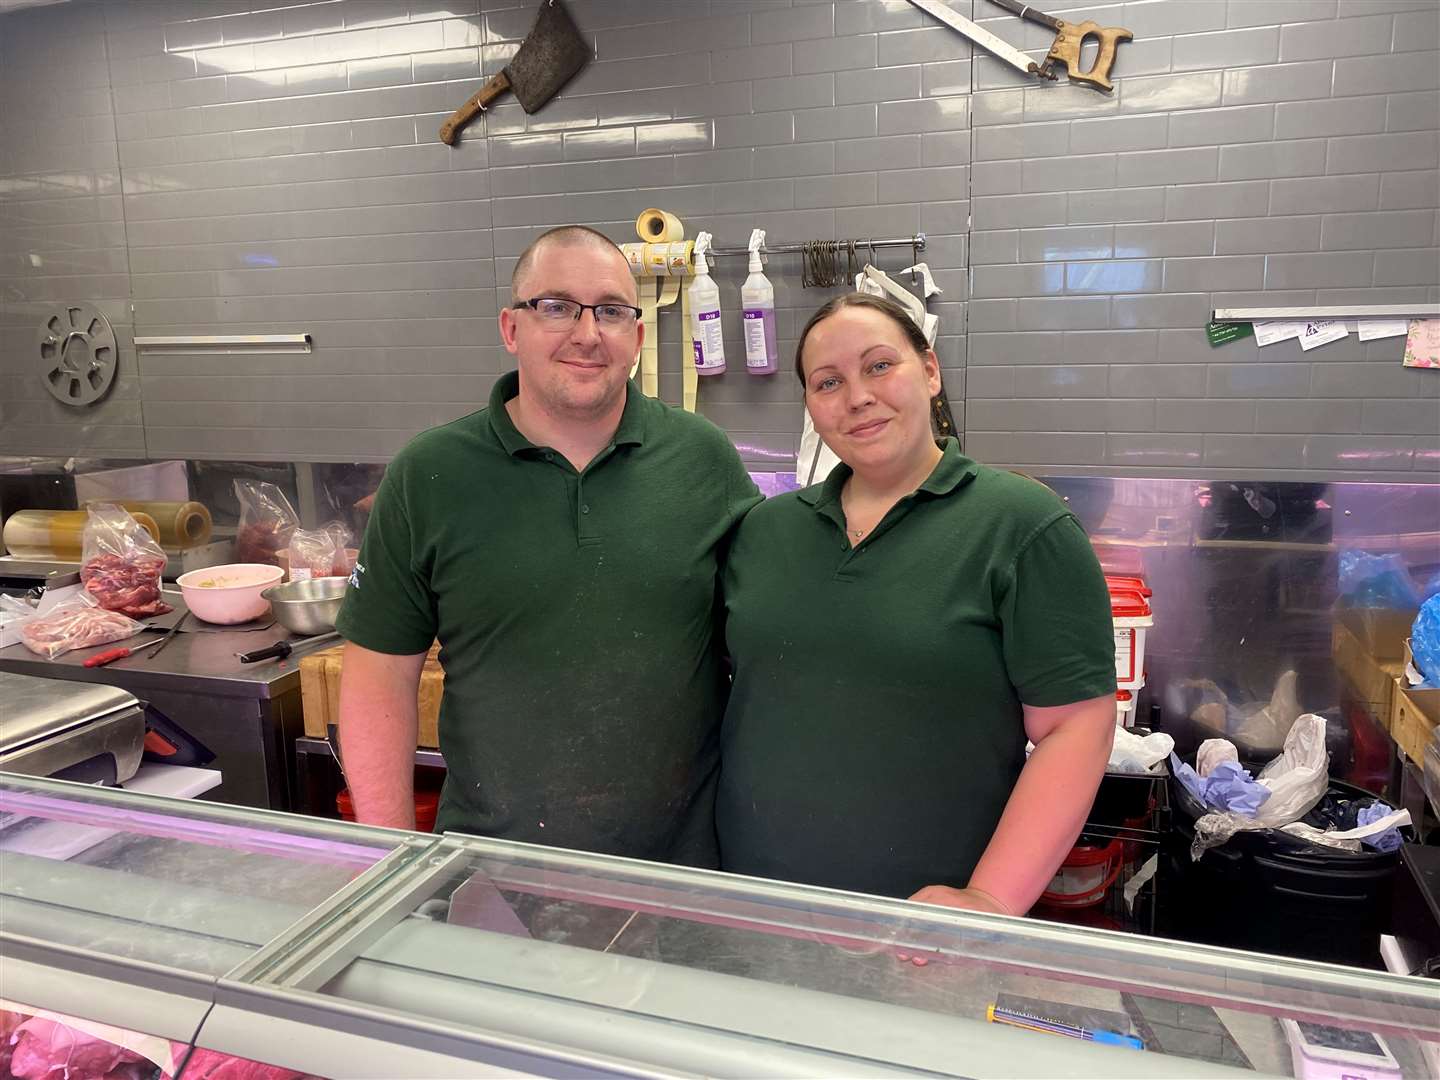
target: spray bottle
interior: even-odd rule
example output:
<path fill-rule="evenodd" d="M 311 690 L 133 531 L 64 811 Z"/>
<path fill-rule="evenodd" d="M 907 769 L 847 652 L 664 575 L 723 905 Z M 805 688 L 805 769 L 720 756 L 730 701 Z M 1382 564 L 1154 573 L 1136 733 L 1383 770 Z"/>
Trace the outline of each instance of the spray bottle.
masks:
<path fill-rule="evenodd" d="M 746 370 L 753 375 L 773 375 L 778 369 L 778 351 L 773 287 L 762 271 L 761 252 L 765 239 L 765 229 L 754 229 L 749 242 L 749 275 L 741 288 L 746 352 Z"/>
<path fill-rule="evenodd" d="M 711 235 L 707 232 L 701 232 L 695 242 L 693 251 L 695 263 L 694 278 L 688 289 L 688 298 L 691 316 L 691 332 L 696 370 L 701 375 L 719 375 L 726 370 L 721 322 L 720 297 L 718 286 L 709 275 L 705 254 L 711 244 Z"/>

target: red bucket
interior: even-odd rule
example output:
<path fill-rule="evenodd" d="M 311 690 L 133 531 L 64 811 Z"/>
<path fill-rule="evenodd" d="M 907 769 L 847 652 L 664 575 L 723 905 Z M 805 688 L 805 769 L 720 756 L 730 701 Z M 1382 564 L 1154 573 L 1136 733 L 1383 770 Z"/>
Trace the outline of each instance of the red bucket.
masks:
<path fill-rule="evenodd" d="M 1060 869 L 1040 899 L 1040 903 L 1054 907 L 1073 908 L 1091 907 L 1103 902 L 1107 891 L 1117 878 L 1124 863 L 1124 848 L 1118 837 L 1105 844 L 1082 841 L 1073 848 L 1062 864 Z"/>

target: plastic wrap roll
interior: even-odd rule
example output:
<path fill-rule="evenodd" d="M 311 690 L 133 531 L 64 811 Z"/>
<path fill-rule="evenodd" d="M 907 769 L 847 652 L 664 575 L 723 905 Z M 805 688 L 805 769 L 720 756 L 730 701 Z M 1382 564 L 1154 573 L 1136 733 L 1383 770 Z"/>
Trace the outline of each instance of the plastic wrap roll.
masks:
<path fill-rule="evenodd" d="M 12 515 L 6 520 L 3 531 L 3 541 L 8 552 L 17 558 L 71 562 L 80 562 L 83 551 L 83 534 L 89 516 L 87 511 L 23 510 Z M 160 543 L 160 527 L 149 513 L 131 511 L 131 515 L 156 541 Z"/>
<path fill-rule="evenodd" d="M 127 501 L 118 503 L 133 515 L 139 513 L 148 514 L 157 524 L 160 529 L 158 539 L 163 548 L 182 550 L 202 545 L 210 541 L 213 527 L 212 517 L 207 507 L 198 502 L 146 501 Z"/>

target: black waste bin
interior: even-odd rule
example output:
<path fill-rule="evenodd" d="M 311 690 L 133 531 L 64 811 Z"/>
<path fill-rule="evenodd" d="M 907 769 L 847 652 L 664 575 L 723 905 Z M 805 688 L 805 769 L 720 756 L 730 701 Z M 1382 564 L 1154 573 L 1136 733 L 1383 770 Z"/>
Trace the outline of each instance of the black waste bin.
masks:
<path fill-rule="evenodd" d="M 1161 934 L 1170 938 L 1361 967 L 1382 968 L 1378 937 L 1388 931 L 1394 878 L 1399 866 L 1399 853 L 1381 853 L 1368 848 L 1355 853 L 1317 846 L 1276 830 L 1241 831 L 1194 862 L 1190 854 L 1196 819 L 1207 811 L 1174 777 L 1170 783 L 1172 827 L 1162 840 L 1159 925 Z M 1340 799 L 1374 797 L 1358 788 L 1332 779 L 1329 792 Z"/>

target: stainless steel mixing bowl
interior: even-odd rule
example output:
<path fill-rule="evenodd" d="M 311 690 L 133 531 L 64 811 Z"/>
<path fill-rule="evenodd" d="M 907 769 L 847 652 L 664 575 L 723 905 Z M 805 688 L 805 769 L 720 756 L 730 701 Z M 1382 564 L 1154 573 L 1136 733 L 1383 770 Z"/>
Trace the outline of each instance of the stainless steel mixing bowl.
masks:
<path fill-rule="evenodd" d="M 322 634 L 333 630 L 348 586 L 348 579 L 343 577 L 322 577 L 289 582 L 268 588 L 261 594 L 270 604 L 277 621 L 293 633 L 305 636 Z"/>

